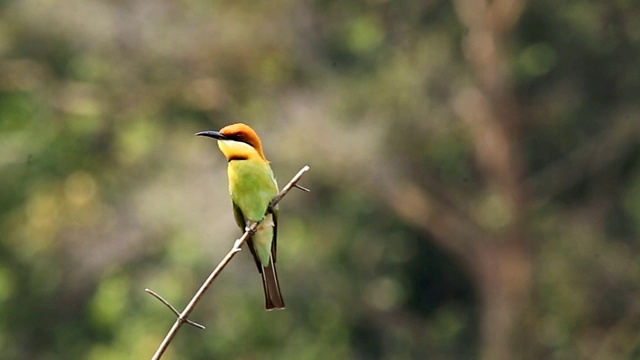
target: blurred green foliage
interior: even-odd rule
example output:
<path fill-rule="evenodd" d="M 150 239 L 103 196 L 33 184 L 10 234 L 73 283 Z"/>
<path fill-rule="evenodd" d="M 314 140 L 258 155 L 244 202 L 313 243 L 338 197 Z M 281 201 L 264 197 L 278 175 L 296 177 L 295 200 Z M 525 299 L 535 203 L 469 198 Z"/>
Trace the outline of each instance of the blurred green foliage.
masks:
<path fill-rule="evenodd" d="M 185 326 L 164 356 L 168 359 L 473 359 L 483 354 L 487 308 L 479 296 L 483 283 L 472 262 L 442 246 L 430 228 L 410 221 L 412 209 L 432 209 L 414 196 L 385 202 L 384 186 L 400 174 L 437 199 L 463 203 L 470 218 L 491 231 L 504 227 L 514 216 L 498 194 L 486 186 L 469 124 L 459 119 L 460 96 L 475 80 L 463 45 L 467 31 L 459 19 L 462 1 L 307 1 L 231 2 L 187 1 L 11 0 L 0 2 L 0 350 L 2 359 L 82 359 L 97 360 L 150 358 L 174 320 L 172 313 L 142 290 L 151 287 L 181 309 L 238 236 L 227 193 L 225 162 L 213 144 L 192 134 L 242 120 L 257 128 L 281 185 L 305 163 L 312 167 L 302 182 L 312 193 L 291 192 L 281 203 L 279 269 L 287 310 L 265 313 L 258 276 L 247 254 L 238 255 L 207 294 L 191 318 L 208 326 L 205 332 Z M 503 43 L 506 72 L 518 103 L 519 138 L 514 141 L 523 154 L 520 180 L 525 191 L 523 231 L 531 267 L 530 305 L 522 311 L 528 346 L 516 350 L 516 358 L 575 359 L 630 359 L 640 357 L 640 125 L 640 8 L 631 1 L 592 2 L 530 2 Z M 421 194 L 411 186 L 398 186 L 409 195 Z"/>

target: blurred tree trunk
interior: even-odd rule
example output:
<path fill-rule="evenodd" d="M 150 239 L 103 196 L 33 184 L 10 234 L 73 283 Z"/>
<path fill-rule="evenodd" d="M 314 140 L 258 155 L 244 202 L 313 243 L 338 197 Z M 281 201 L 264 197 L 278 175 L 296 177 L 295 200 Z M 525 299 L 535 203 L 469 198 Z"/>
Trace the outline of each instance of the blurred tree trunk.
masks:
<path fill-rule="evenodd" d="M 481 211 L 492 211 L 481 224 L 485 231 L 487 240 L 481 243 L 474 241 L 475 255 L 471 260 L 482 304 L 481 330 L 482 334 L 482 358 L 494 360 L 513 359 L 518 349 L 519 353 L 526 354 L 523 348 L 533 350 L 526 343 L 526 312 L 529 308 L 532 282 L 531 275 L 531 253 L 527 245 L 525 226 L 525 196 L 522 181 L 522 159 L 520 145 L 518 108 L 507 73 L 508 65 L 502 56 L 502 45 L 507 34 L 516 23 L 524 7 L 524 0 L 496 0 L 492 1 L 468 0 L 458 0 L 456 4 L 460 20 L 469 29 L 462 48 L 476 78 L 477 85 L 462 91 L 456 102 L 456 111 L 469 127 L 475 147 L 476 159 L 487 186 L 487 206 L 482 206 Z"/>
<path fill-rule="evenodd" d="M 434 181 L 427 189 L 421 186 L 397 169 L 378 174 L 378 194 L 382 194 L 384 201 L 408 222 L 432 235 L 432 239 L 441 247 L 458 257 L 472 273 L 481 303 L 481 358 L 487 360 L 510 360 L 521 354 L 533 359 L 535 352 L 527 322 L 531 318 L 532 252 L 529 246 L 526 213 L 528 199 L 525 194 L 519 126 L 520 117 L 517 104 L 508 75 L 508 65 L 502 56 L 501 46 L 507 33 L 516 24 L 525 4 L 518 0 L 457 0 L 456 7 L 461 21 L 468 30 L 463 46 L 467 61 L 477 81 L 460 91 L 454 101 L 454 109 L 468 127 L 474 147 L 475 160 L 481 173 L 484 189 L 477 195 L 470 195 L 465 199 L 441 199 L 452 193 L 460 193 Z"/>

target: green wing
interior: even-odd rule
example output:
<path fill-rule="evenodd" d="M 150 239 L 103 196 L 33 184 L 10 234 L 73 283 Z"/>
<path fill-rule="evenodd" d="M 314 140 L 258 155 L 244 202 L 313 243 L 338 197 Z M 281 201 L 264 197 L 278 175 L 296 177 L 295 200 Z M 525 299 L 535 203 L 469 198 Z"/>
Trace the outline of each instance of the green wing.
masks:
<path fill-rule="evenodd" d="M 272 255 L 272 259 L 274 263 L 276 262 L 277 244 L 278 213 L 277 207 L 273 213 L 273 218 L 274 226 L 272 243 L 271 250 Z M 235 220 L 238 226 L 244 231 L 246 227 L 246 221 L 244 216 L 240 208 L 233 202 L 233 208 Z M 251 239 L 247 242 L 248 246 L 253 257 L 259 272 L 262 272 L 262 266 Z"/>
<path fill-rule="evenodd" d="M 235 220 L 238 226 L 244 231 L 246 227 L 246 223 L 245 218 L 240 208 L 233 201 L 233 208 Z"/>
<path fill-rule="evenodd" d="M 234 203 L 233 204 L 234 216 L 237 224 L 244 232 L 246 227 L 246 222 L 243 214 L 239 207 Z M 262 267 L 256 252 L 253 243 L 249 237 L 247 244 L 251 253 L 255 263 L 259 272 L 262 273 Z"/>
<path fill-rule="evenodd" d="M 274 263 L 276 262 L 277 244 L 277 239 L 278 219 L 278 214 L 279 212 L 276 207 L 273 212 L 272 216 L 273 216 L 274 227 L 273 231 L 272 248 L 271 246 L 272 259 Z"/>

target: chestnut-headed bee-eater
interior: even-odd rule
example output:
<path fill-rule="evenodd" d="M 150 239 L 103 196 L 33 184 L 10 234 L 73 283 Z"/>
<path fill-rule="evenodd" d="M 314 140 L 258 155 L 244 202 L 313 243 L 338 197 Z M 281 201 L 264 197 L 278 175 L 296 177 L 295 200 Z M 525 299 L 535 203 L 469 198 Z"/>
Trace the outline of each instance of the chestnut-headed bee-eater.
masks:
<path fill-rule="evenodd" d="M 236 222 L 243 231 L 253 223 L 261 222 L 253 235 L 248 239 L 247 244 L 261 275 L 265 296 L 265 306 L 267 310 L 285 308 L 279 285 L 276 269 L 276 244 L 278 215 L 277 208 L 265 218 L 265 214 L 271 201 L 278 193 L 278 187 L 269 162 L 264 155 L 261 142 L 256 132 L 246 124 L 237 123 L 223 127 L 220 131 L 203 131 L 195 135 L 210 137 L 218 140 L 218 146 L 228 161 L 227 169 L 230 193 Z"/>

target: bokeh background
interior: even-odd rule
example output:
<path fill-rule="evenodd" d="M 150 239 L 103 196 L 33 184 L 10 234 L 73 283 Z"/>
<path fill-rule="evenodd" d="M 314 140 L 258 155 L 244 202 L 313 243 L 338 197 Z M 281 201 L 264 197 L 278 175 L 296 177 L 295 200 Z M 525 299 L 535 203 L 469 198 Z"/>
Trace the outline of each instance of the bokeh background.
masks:
<path fill-rule="evenodd" d="M 282 201 L 278 264 L 287 310 L 265 313 L 259 277 L 247 252 L 238 254 L 191 316 L 208 330 L 183 327 L 164 359 L 640 359 L 640 7 L 636 1 L 520 0 L 334 1 L 0 0 L 0 359 L 149 359 L 174 321 L 174 315 L 142 289 L 151 287 L 181 309 L 238 236 L 227 193 L 226 164 L 213 141 L 193 134 L 243 120 L 258 130 L 281 185 L 307 163 L 311 168 L 300 183 L 313 192 L 293 191 Z"/>

